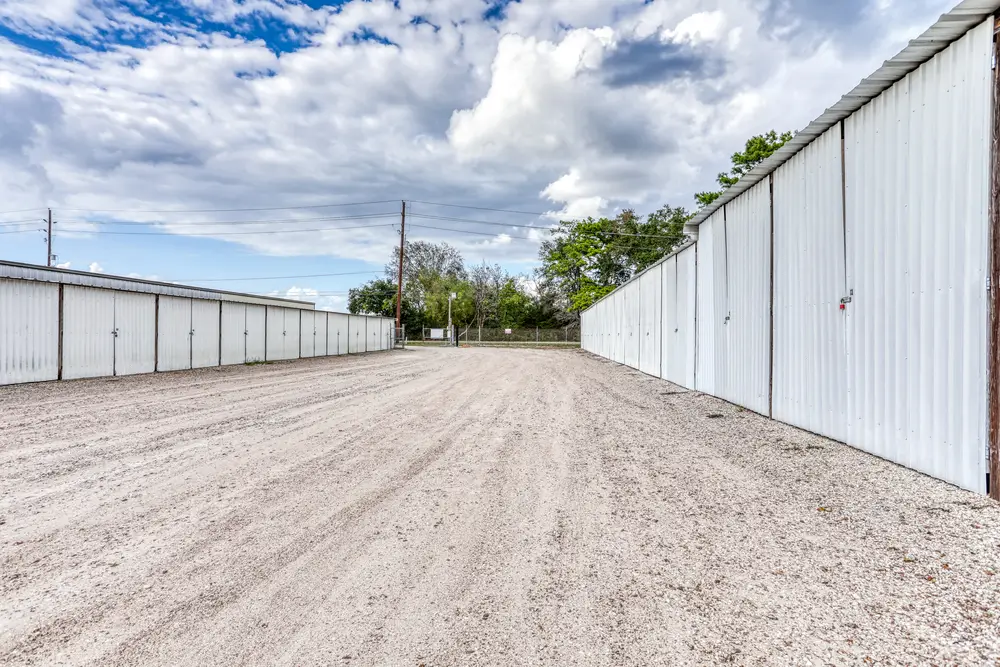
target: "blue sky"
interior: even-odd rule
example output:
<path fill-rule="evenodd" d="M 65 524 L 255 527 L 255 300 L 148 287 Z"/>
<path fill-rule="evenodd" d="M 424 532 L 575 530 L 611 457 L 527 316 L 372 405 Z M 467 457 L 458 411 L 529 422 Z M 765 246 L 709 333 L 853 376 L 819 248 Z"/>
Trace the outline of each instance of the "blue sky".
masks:
<path fill-rule="evenodd" d="M 46 256 L 41 221 L 47 206 L 55 210 L 57 262 L 77 269 L 166 279 L 257 278 L 203 283 L 233 289 L 311 297 L 323 307 L 343 309 L 347 289 L 379 274 L 398 240 L 399 199 L 477 208 L 411 203 L 409 238 L 451 242 L 470 263 L 498 262 L 517 274 L 533 270 L 545 228 L 557 219 L 609 214 L 629 206 L 644 214 L 666 204 L 691 207 L 693 192 L 708 188 L 733 151 L 754 132 L 800 128 L 951 7 L 938 0 L 847 0 L 836 5 L 820 0 L 532 0 L 499 2 L 480 0 L 126 0 L 3 0 L 0 11 L 0 258 L 42 263 Z"/>

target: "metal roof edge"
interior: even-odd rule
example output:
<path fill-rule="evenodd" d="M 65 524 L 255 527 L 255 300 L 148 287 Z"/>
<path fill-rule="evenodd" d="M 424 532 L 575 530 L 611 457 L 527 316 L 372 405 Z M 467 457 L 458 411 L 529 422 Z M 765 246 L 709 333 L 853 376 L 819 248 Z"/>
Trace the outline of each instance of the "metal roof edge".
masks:
<path fill-rule="evenodd" d="M 4 260 L 0 260 L 0 266 L 9 266 L 18 268 L 84 277 L 96 280 L 105 279 L 176 289 L 183 289 L 221 296 L 220 300 L 225 301 L 225 296 L 235 297 L 292 304 L 299 309 L 310 310 L 302 306 L 312 306 L 312 310 L 315 310 L 315 303 L 284 298 L 267 296 L 201 287 L 189 285 L 122 276 L 104 273 L 97 273 Z"/>
<path fill-rule="evenodd" d="M 734 185 L 726 190 L 715 202 L 698 210 L 689 224 L 698 226 L 724 206 L 771 174 L 825 132 L 847 118 L 958 40 L 1000 9 L 1000 0 L 963 0 L 917 38 L 910 41 L 903 50 L 862 81 L 766 160 L 745 175 Z"/>

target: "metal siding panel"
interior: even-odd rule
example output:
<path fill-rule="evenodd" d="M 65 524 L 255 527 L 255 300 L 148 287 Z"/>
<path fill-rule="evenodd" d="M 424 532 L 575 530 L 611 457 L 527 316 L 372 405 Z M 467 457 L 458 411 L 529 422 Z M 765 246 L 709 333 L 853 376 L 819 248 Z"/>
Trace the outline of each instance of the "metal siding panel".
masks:
<path fill-rule="evenodd" d="M 840 441 L 847 441 L 845 313 L 840 310 L 840 299 L 847 295 L 844 260 L 844 227 L 842 191 L 841 134 L 839 125 L 827 132 L 774 173 L 774 216 L 775 282 L 773 410 L 774 418 Z"/>
<path fill-rule="evenodd" d="M 114 293 L 109 290 L 71 286 L 65 286 L 64 293 L 63 379 L 70 379 L 113 376 L 114 371 Z"/>
<path fill-rule="evenodd" d="M 280 307 L 267 306 L 266 339 L 266 360 L 271 361 L 281 360 L 285 358 L 284 353 L 284 349 L 286 334 L 284 322 L 284 309 Z"/>
<path fill-rule="evenodd" d="M 681 360 L 674 382 L 683 387 L 693 389 L 695 385 L 696 292 L 696 248 L 690 247 L 677 255 L 677 309 L 676 324 L 678 329 L 676 338 L 677 356 Z"/>
<path fill-rule="evenodd" d="M 366 342 L 366 351 L 378 351 L 380 348 L 379 342 L 380 336 L 380 324 L 378 318 L 366 317 L 365 320 Z"/>
<path fill-rule="evenodd" d="M 661 338 L 662 328 L 661 324 L 662 296 L 662 265 L 658 265 L 642 275 L 637 282 L 640 299 L 640 371 L 660 378 L 661 370 L 660 362 L 662 349 Z"/>
<path fill-rule="evenodd" d="M 348 315 L 339 313 L 328 313 L 328 343 L 330 354 L 339 356 L 348 353 Z"/>
<path fill-rule="evenodd" d="M 328 315 L 326 312 L 319 311 L 315 313 L 315 320 L 314 324 L 315 332 L 315 348 L 314 352 L 315 356 L 328 356 L 327 343 L 327 337 Z"/>
<path fill-rule="evenodd" d="M 266 306 L 247 304 L 246 309 L 246 362 L 257 362 L 265 360 L 266 350 Z"/>
<path fill-rule="evenodd" d="M 765 181 L 753 187 L 726 207 L 725 239 L 727 264 L 725 274 L 727 282 L 725 322 L 723 326 L 722 373 L 723 380 L 718 393 L 721 398 L 766 415 L 769 411 L 770 357 L 770 199 L 769 184 Z"/>
<path fill-rule="evenodd" d="M 351 315 L 348 320 L 348 354 L 354 354 L 363 351 L 363 345 L 362 334 L 360 329 L 363 328 L 363 321 L 362 317 Z"/>
<path fill-rule="evenodd" d="M 640 326 L 639 322 L 640 316 L 640 298 L 638 282 L 632 282 L 622 288 L 624 299 L 624 363 L 628 366 L 635 369 L 639 368 L 640 349 L 639 336 Z"/>
<path fill-rule="evenodd" d="M 152 373 L 155 369 L 156 335 L 155 327 L 156 315 L 156 296 L 151 294 L 142 294 L 118 291 L 114 293 L 115 327 L 117 334 L 114 338 L 114 374 L 118 376 Z"/>
<path fill-rule="evenodd" d="M 670 258 L 663 264 L 661 293 L 663 314 L 662 324 L 663 330 L 663 378 L 674 383 L 677 375 L 678 357 L 682 352 L 677 345 L 678 321 L 677 296 L 678 292 L 677 277 L 677 265 L 676 258 Z"/>
<path fill-rule="evenodd" d="M 848 286 L 856 291 L 847 311 L 849 444 L 971 490 L 984 493 L 987 416 L 987 253 L 989 176 L 992 22 L 988 20 L 852 116 L 846 124 Z"/>
<path fill-rule="evenodd" d="M 0 385 L 58 379 L 59 285 L 28 281 L 0 279 Z"/>
<path fill-rule="evenodd" d="M 191 368 L 191 348 L 192 310 L 191 299 L 167 296 L 160 296 L 157 332 L 157 371 L 166 371 L 185 370 Z"/>
<path fill-rule="evenodd" d="M 721 327 L 721 321 L 717 327 L 716 290 L 716 251 L 722 244 L 722 231 L 723 223 L 722 212 L 707 219 L 699 228 L 698 245 L 698 262 L 696 275 L 697 285 L 697 297 L 696 386 L 697 390 L 715 396 L 716 386 L 716 357 L 717 329 Z"/>
<path fill-rule="evenodd" d="M 247 359 L 247 305 L 227 302 L 223 302 L 222 307 L 222 327 L 221 331 L 222 351 L 221 365 L 236 365 L 245 363 Z"/>
<path fill-rule="evenodd" d="M 302 358 L 310 358 L 316 356 L 316 338 L 315 313 L 311 313 L 301 312 L 300 350 Z"/>
<path fill-rule="evenodd" d="M 196 299 L 192 303 L 192 367 L 199 368 L 218 366 L 220 362 L 220 302 Z"/>
<path fill-rule="evenodd" d="M 284 323 L 286 335 L 284 338 L 284 354 L 283 359 L 292 360 L 300 358 L 300 311 L 286 308 L 283 308 Z"/>

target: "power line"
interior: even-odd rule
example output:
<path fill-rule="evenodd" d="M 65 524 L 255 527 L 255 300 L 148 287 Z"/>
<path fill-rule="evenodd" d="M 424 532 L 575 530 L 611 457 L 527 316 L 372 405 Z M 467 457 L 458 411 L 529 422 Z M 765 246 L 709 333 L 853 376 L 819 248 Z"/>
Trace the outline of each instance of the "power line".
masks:
<path fill-rule="evenodd" d="M 132 232 L 106 231 L 78 230 L 63 230 L 63 234 L 70 233 L 108 235 L 164 236 L 187 237 L 208 237 L 242 235 L 256 235 L 285 234 L 311 232 L 369 229 L 394 226 L 393 222 L 384 224 L 343 227 L 331 227 L 304 229 L 269 230 L 234 232 Z M 0 232 L 1 233 L 19 233 L 17 232 Z"/>
<path fill-rule="evenodd" d="M 12 226 L 35 222 L 44 221 L 40 218 L 32 218 L 30 219 L 26 219 L 10 221 L 0 221 L 0 226 Z"/>
<path fill-rule="evenodd" d="M 424 229 L 431 229 L 459 233 L 496 237 L 503 235 L 512 238 L 527 240 L 538 240 L 531 237 L 525 236 L 520 236 L 497 232 L 479 232 L 471 230 L 467 230 L 432 226 L 412 223 L 411 226 Z"/>
<path fill-rule="evenodd" d="M 541 231 L 556 232 L 561 231 L 557 228 L 553 227 L 542 227 L 499 222 L 439 216 L 432 216 L 421 214 L 413 214 L 413 217 L 424 219 L 473 223 L 478 224 L 517 228 L 524 229 L 532 229 Z M 665 235 L 643 234 L 633 234 L 622 232 L 618 232 L 599 230 L 594 233 L 616 236 L 647 238 L 674 238 L 673 236 Z M 571 221 L 575 224 L 581 224 L 581 221 Z"/>
<path fill-rule="evenodd" d="M 547 212 L 532 212 L 483 207 L 449 204 L 437 202 L 430 202 L 414 200 L 406 200 L 410 203 L 417 203 L 429 205 L 445 207 L 487 211 L 526 215 L 541 216 L 549 215 Z"/>
<path fill-rule="evenodd" d="M 202 278 L 188 279 L 181 279 L 176 282 L 190 283 L 195 282 L 217 282 L 240 281 L 267 280 L 292 279 L 308 278 L 331 277 L 360 275 L 375 274 L 379 274 L 379 271 L 360 271 L 356 272 L 303 275 L 281 276 L 255 277 L 225 278 L 216 278 L 206 279 Z"/>
<path fill-rule="evenodd" d="M 176 222 L 159 220 L 153 221 L 123 221 L 72 219 L 61 219 L 59 222 L 100 225 L 172 226 L 208 226 L 241 225 L 276 224 L 306 222 L 317 222 L 376 219 L 381 218 L 394 218 L 399 215 L 395 213 L 373 213 L 348 216 L 332 216 L 304 218 L 293 218 L 262 220 L 208 221 L 180 221 Z"/>
<path fill-rule="evenodd" d="M 7 211 L 0 212 L 0 215 L 5 215 L 22 213 L 26 213 L 47 210 L 43 207 L 37 207 L 39 208 L 23 209 L 19 210 Z"/>
<path fill-rule="evenodd" d="M 289 210 L 304 210 L 320 208 L 329 208 L 370 205 L 393 203 L 398 200 L 382 200 L 380 201 L 327 204 L 321 204 L 301 206 L 268 207 L 246 208 L 216 209 L 183 209 L 161 210 L 125 209 L 96 209 L 68 208 L 60 207 L 59 210 L 68 211 L 102 213 L 194 213 L 272 211 Z"/>

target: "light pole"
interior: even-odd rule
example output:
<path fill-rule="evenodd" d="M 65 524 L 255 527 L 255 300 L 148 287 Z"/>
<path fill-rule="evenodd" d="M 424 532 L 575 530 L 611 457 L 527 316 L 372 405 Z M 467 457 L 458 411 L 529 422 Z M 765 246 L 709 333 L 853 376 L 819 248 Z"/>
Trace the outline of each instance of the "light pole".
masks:
<path fill-rule="evenodd" d="M 448 307 L 448 338 L 451 339 L 453 333 L 451 305 L 453 300 L 457 298 L 457 293 L 452 292 L 449 296 Z"/>

